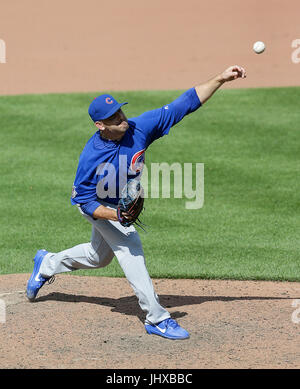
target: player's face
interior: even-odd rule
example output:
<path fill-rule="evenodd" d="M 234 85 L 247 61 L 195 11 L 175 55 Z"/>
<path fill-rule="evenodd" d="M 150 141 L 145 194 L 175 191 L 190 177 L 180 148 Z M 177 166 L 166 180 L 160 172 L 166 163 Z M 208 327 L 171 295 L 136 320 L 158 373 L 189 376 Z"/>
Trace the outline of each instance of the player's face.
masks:
<path fill-rule="evenodd" d="M 103 131 L 103 135 L 104 135 L 110 139 L 114 140 L 118 140 L 122 138 L 124 135 L 129 126 L 128 123 L 127 119 L 125 115 L 121 109 L 119 109 L 115 114 L 106 119 L 102 120 L 99 128 Z"/>

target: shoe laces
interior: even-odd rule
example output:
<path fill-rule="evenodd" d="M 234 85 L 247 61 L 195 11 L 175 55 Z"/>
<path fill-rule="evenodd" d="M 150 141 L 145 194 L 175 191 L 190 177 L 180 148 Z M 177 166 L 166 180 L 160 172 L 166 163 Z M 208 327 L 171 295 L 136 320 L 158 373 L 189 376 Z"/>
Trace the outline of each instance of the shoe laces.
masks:
<path fill-rule="evenodd" d="M 55 276 L 51 276 L 47 281 L 47 283 L 48 285 L 52 284 L 55 280 Z"/>
<path fill-rule="evenodd" d="M 167 323 L 165 324 L 169 327 L 174 328 L 176 328 L 180 325 L 173 319 L 169 318 L 168 320 L 167 318 Z"/>

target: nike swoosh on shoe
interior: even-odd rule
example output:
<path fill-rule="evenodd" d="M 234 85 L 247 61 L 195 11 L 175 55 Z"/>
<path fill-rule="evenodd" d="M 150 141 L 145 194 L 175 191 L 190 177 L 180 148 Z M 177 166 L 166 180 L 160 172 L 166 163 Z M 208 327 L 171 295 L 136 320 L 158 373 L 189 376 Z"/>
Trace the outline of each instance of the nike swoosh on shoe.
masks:
<path fill-rule="evenodd" d="M 35 278 L 35 281 L 38 282 L 42 281 L 39 277 L 40 273 L 38 272 Z"/>
<path fill-rule="evenodd" d="M 159 327 L 155 325 L 155 326 L 161 333 L 165 333 L 166 332 L 166 328 L 162 329 Z"/>

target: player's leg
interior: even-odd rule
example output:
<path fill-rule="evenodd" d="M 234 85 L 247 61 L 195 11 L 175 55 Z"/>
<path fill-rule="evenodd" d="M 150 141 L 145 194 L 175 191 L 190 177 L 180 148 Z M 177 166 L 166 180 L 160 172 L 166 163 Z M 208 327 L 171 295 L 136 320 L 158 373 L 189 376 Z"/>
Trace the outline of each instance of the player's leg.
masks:
<path fill-rule="evenodd" d="M 50 253 L 46 254 L 40 267 L 40 273 L 43 277 L 48 278 L 59 273 L 81 269 L 87 269 L 101 267 L 108 265 L 115 254 L 124 272 L 126 277 L 136 294 L 138 298 L 140 306 L 147 314 L 146 321 L 155 323 L 159 322 L 170 317 L 170 315 L 159 303 L 159 299 L 153 288 L 153 285 L 145 265 L 144 254 L 139 236 L 137 232 L 133 226 L 128 228 L 121 226 L 119 222 L 114 222 L 106 220 L 95 220 L 85 214 L 84 216 L 93 226 L 91 243 L 84 243 L 57 253 Z"/>
<path fill-rule="evenodd" d="M 40 268 L 40 273 L 45 277 L 50 277 L 56 274 L 81 269 L 88 269 L 104 267 L 110 263 L 114 256 L 113 252 L 97 229 L 93 225 L 92 232 L 91 242 L 80 244 L 68 249 L 62 251 L 58 253 L 50 253 L 46 254 Z"/>
<path fill-rule="evenodd" d="M 124 228 L 119 222 L 104 220 L 94 220 L 88 216 L 86 217 L 94 226 L 109 245 L 113 251 L 128 281 L 138 298 L 139 304 L 142 310 L 146 312 L 146 323 L 157 323 L 171 317 L 169 312 L 160 305 L 158 297 L 154 290 L 153 285 L 146 267 L 145 262 L 144 254 L 141 241 L 137 232 L 133 226 Z"/>
<path fill-rule="evenodd" d="M 137 232 L 133 226 L 125 228 L 118 222 L 103 220 L 95 220 L 85 215 L 85 216 L 99 231 L 103 237 L 113 250 L 124 272 L 138 299 L 141 309 L 146 312 L 145 328 L 148 333 L 157 335 L 171 339 L 185 339 L 189 337 L 189 333 L 184 329 L 174 320 L 170 316 L 169 312 L 160 305 L 158 297 L 154 290 L 153 285 L 148 272 L 146 268 L 144 254 L 141 241 Z"/>
<path fill-rule="evenodd" d="M 89 269 L 103 267 L 108 265 L 114 257 L 114 253 L 96 228 L 92 227 L 92 238 L 90 243 L 84 243 L 58 253 L 49 253 L 45 250 L 39 250 L 34 259 L 34 269 L 28 282 L 26 292 L 27 296 L 30 301 L 34 301 L 40 288 L 47 282 L 51 280 L 53 275 L 64 272 L 73 271 L 79 269 Z"/>

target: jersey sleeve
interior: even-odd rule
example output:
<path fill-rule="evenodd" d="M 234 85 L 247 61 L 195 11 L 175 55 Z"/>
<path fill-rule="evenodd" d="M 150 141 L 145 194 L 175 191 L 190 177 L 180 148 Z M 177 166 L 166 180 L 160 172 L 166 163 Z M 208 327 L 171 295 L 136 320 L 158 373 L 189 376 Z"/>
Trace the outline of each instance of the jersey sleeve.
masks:
<path fill-rule="evenodd" d="M 96 208 L 101 205 L 98 199 L 96 190 L 97 182 L 97 177 L 94 166 L 97 165 L 97 157 L 93 151 L 92 147 L 92 142 L 89 141 L 80 156 L 75 178 L 72 189 L 71 200 L 71 205 L 80 205 L 81 209 L 86 213 L 91 216 Z"/>
<path fill-rule="evenodd" d="M 96 185 L 93 183 L 81 183 L 76 185 L 75 181 L 74 184 L 72 188 L 71 203 L 72 205 L 76 205 L 76 204 L 80 205 L 82 210 L 87 214 L 91 216 L 96 208 L 98 208 L 101 203 L 100 203 L 96 193 Z"/>
<path fill-rule="evenodd" d="M 137 118 L 139 122 L 138 125 L 142 130 L 146 138 L 146 146 L 148 147 L 152 142 L 161 137 L 168 134 L 171 127 L 172 127 L 182 120 L 185 116 L 197 110 L 202 105 L 194 87 L 185 92 L 175 100 L 169 104 L 157 109 L 146 112 Z"/>
<path fill-rule="evenodd" d="M 88 215 L 92 217 L 95 210 L 101 205 L 100 201 L 96 200 L 80 205 L 82 211 Z"/>

